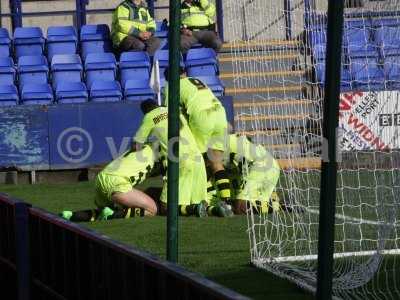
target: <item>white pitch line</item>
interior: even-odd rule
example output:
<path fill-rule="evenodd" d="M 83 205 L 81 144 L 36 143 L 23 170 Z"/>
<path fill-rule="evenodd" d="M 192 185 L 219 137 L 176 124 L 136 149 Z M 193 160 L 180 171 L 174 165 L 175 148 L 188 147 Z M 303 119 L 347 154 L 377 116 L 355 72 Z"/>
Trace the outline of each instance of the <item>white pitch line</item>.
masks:
<path fill-rule="evenodd" d="M 352 221 L 360 224 L 377 225 L 382 225 L 399 227 L 400 225 L 400 224 L 391 223 L 387 223 L 376 221 L 369 220 L 352 217 L 345 215 L 339 214 L 335 214 L 335 217 L 342 220 L 347 221 Z M 307 211 L 311 213 L 319 215 L 319 211 L 314 209 L 306 208 Z"/>
<path fill-rule="evenodd" d="M 370 256 L 378 254 L 381 255 L 399 255 L 400 253 L 400 249 L 392 249 L 388 250 L 376 250 L 364 251 L 352 252 L 334 253 L 334 258 L 341 258 L 361 256 Z M 292 256 L 269 258 L 258 259 L 261 264 L 264 263 L 269 263 L 288 262 L 305 261 L 316 260 L 318 259 L 318 255 L 313 255 Z"/>

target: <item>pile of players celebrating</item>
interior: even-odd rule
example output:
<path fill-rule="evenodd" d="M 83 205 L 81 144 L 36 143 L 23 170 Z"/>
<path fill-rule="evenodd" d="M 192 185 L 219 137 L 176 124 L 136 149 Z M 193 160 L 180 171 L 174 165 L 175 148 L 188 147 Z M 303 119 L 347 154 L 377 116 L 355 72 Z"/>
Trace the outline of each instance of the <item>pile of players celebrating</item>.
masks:
<path fill-rule="evenodd" d="M 209 216 L 230 217 L 236 214 L 246 214 L 246 209 L 258 214 L 275 212 L 285 209 L 275 191 L 280 173 L 280 168 L 277 162 L 262 145 L 255 145 L 244 135 L 230 134 L 225 109 L 209 88 L 200 80 L 186 76 L 184 69 L 180 69 L 180 111 L 179 158 L 171 158 L 179 161 L 179 197 L 178 202 L 180 215 L 203 217 Z M 134 137 L 132 148 L 108 164 L 96 177 L 94 203 L 97 208 L 78 211 L 63 211 L 60 216 L 74 222 L 82 222 L 146 216 L 165 215 L 167 211 L 167 179 L 166 175 L 168 147 L 168 107 L 160 106 L 152 100 L 147 100 L 141 103 L 141 109 L 144 115 L 142 123 Z M 150 176 L 154 176 L 158 172 L 163 175 L 163 187 L 159 189 L 152 188 L 142 191 L 136 187 Z M 164 92 L 165 106 L 168 102 L 168 84 Z M 168 81 L 168 68 L 164 74 Z"/>

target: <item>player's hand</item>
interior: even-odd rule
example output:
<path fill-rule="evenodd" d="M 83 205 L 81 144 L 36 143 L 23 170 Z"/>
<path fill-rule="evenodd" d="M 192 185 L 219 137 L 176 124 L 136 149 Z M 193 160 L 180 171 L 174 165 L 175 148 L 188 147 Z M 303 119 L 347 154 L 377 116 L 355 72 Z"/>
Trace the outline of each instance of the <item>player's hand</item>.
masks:
<path fill-rule="evenodd" d="M 186 28 L 184 28 L 181 30 L 182 34 L 183 34 L 187 36 L 192 36 L 192 31 Z"/>

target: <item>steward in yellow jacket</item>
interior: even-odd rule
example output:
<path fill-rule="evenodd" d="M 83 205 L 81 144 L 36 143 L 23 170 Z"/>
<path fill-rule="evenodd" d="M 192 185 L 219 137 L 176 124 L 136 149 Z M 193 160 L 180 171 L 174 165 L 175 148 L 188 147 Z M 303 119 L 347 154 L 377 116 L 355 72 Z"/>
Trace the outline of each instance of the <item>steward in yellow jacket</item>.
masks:
<path fill-rule="evenodd" d="M 222 44 L 215 31 L 215 24 L 214 19 L 216 12 L 215 5 L 207 0 L 183 0 L 181 7 L 182 22 L 181 39 L 181 48 L 182 52 L 187 52 L 194 44 L 199 43 L 206 47 L 211 48 L 217 51 L 221 48 Z"/>
<path fill-rule="evenodd" d="M 154 52 L 160 47 L 160 40 L 153 35 L 156 29 L 156 23 L 149 13 L 148 9 L 143 4 L 142 0 L 124 0 L 115 10 L 113 14 L 112 29 L 112 40 L 115 49 L 121 52 L 128 51 L 147 51 L 150 55 L 154 55 Z"/>

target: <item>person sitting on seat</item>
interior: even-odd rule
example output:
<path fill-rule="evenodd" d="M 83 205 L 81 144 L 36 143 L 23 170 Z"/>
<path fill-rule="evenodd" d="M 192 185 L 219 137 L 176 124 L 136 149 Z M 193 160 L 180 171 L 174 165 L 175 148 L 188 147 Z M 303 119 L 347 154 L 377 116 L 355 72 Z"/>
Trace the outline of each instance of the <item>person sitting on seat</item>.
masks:
<path fill-rule="evenodd" d="M 209 0 L 184 0 L 181 7 L 182 20 L 181 39 L 181 52 L 186 53 L 195 43 L 200 43 L 205 47 L 213 49 L 218 52 L 222 45 L 222 43 L 215 31 L 215 24 L 213 19 L 216 11 L 215 5 L 209 2 Z"/>
<path fill-rule="evenodd" d="M 115 10 L 113 14 L 112 29 L 112 39 L 114 48 L 120 53 L 127 51 L 147 51 L 149 55 L 153 55 L 160 45 L 160 40 L 153 35 L 156 29 L 156 24 L 154 20 L 151 16 L 147 8 L 143 4 L 142 0 L 124 0 Z"/>

